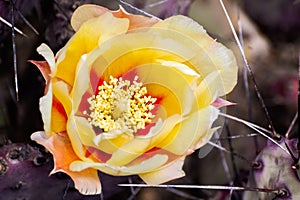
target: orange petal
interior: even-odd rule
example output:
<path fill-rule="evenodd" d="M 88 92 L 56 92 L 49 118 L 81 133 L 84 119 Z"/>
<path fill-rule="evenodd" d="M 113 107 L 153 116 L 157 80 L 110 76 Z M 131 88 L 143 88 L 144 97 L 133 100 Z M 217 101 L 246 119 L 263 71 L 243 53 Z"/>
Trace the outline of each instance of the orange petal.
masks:
<path fill-rule="evenodd" d="M 44 132 L 36 132 L 31 135 L 31 139 L 46 147 L 52 154 L 54 158 L 54 162 L 55 166 L 50 174 L 58 172 L 63 172 L 67 174 L 71 177 L 75 184 L 75 188 L 79 190 L 83 194 L 97 194 L 101 193 L 101 184 L 98 177 L 97 170 L 89 168 L 81 171 L 75 172 L 69 169 L 70 164 L 74 161 L 79 160 L 78 156 L 74 152 L 71 144 L 68 138 L 64 136 L 56 134 L 52 135 L 51 137 L 47 138 Z"/>
<path fill-rule="evenodd" d="M 98 16 L 102 15 L 107 12 L 111 12 L 115 17 L 120 18 L 126 18 L 130 20 L 130 25 L 129 29 L 134 29 L 142 27 L 149 27 L 158 22 L 158 20 L 153 18 L 150 18 L 139 15 L 134 15 L 127 12 L 124 8 L 120 6 L 120 9 L 115 11 L 111 11 L 108 9 L 104 7 L 96 5 L 88 4 L 81 6 L 75 10 L 72 16 L 71 20 L 71 24 L 74 30 L 77 31 L 83 23 L 92 18 L 98 17 Z"/>

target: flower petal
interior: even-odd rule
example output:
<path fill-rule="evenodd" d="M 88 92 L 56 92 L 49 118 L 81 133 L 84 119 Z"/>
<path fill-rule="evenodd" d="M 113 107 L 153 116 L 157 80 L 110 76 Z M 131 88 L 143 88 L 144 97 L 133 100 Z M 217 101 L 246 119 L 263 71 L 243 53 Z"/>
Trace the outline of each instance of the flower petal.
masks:
<path fill-rule="evenodd" d="M 45 93 L 47 93 L 51 77 L 50 74 L 51 74 L 51 70 L 49 65 L 47 61 L 40 61 L 30 60 L 28 61 L 35 65 L 39 69 L 42 74 L 44 79 L 45 79 L 46 82 Z"/>
<path fill-rule="evenodd" d="M 182 169 L 184 162 L 185 156 L 184 156 L 180 158 L 179 159 L 172 162 L 166 166 L 156 171 L 154 171 L 152 172 L 139 174 L 140 178 L 143 179 L 144 182 L 151 185 L 152 183 L 153 185 L 158 184 L 165 183 L 165 182 L 185 176 L 185 172 Z"/>
<path fill-rule="evenodd" d="M 153 170 L 159 168 L 164 165 L 167 161 L 169 156 L 165 155 L 157 154 L 152 157 L 136 165 L 130 166 L 131 167 L 121 166 L 116 166 L 105 163 L 85 162 L 79 161 L 75 161 L 71 164 L 70 168 L 74 171 L 79 171 L 84 170 L 90 168 L 95 168 L 112 175 L 127 175 L 138 174 L 144 172 L 152 171 Z"/>
<path fill-rule="evenodd" d="M 56 172 L 63 172 L 67 174 L 71 177 L 75 184 L 75 188 L 79 190 L 83 194 L 97 194 L 101 193 L 101 185 L 98 177 L 97 170 L 93 169 L 86 169 L 81 171 L 75 172 L 70 170 L 69 167 L 71 163 L 79 159 L 74 152 L 70 142 L 67 137 L 56 134 L 52 135 L 51 137 L 47 138 L 44 132 L 36 132 L 31 135 L 31 139 L 37 142 L 47 148 L 52 154 L 54 158 L 54 162 L 55 164 L 54 168 L 51 173 L 52 174 Z"/>
<path fill-rule="evenodd" d="M 154 25 L 153 28 L 157 28 L 166 29 L 166 34 L 170 38 L 175 38 L 187 46 L 193 49 L 197 54 L 189 61 L 192 65 L 198 72 L 200 74 L 205 77 L 208 74 L 214 71 L 219 71 L 219 75 L 218 77 L 222 82 L 224 88 L 220 88 L 218 94 L 222 96 L 230 92 L 237 83 L 237 75 L 238 69 L 235 58 L 231 50 L 227 49 L 226 47 L 221 44 L 217 42 L 207 34 L 203 27 L 193 20 L 187 17 L 183 16 L 174 16 L 159 22 Z M 177 36 L 182 34 L 182 37 Z M 169 34 L 172 33 L 177 33 L 175 34 Z M 191 42 L 192 39 L 193 45 Z"/>
<path fill-rule="evenodd" d="M 69 115 L 72 109 L 72 107 L 70 95 L 70 91 L 71 89 L 69 85 L 68 85 L 63 81 L 53 81 L 52 86 L 52 92 L 54 96 L 63 106 L 64 110 L 67 115 Z"/>
<path fill-rule="evenodd" d="M 111 158 L 107 161 L 107 164 L 119 166 L 123 166 L 129 163 L 136 158 L 145 152 L 155 147 L 155 144 L 158 143 L 162 142 L 164 139 L 177 123 L 178 123 L 182 120 L 180 116 L 181 115 L 174 115 L 166 119 L 162 125 L 158 127 L 155 126 L 150 129 L 150 131 L 153 130 L 152 137 L 148 138 L 146 134 L 146 136 L 140 136 L 136 137 L 132 140 L 125 144 L 123 146 L 113 153 Z"/>
<path fill-rule="evenodd" d="M 73 86 L 77 64 L 81 56 L 89 52 L 97 47 L 99 43 L 104 41 L 118 34 L 125 33 L 128 29 L 129 23 L 130 22 L 126 19 L 115 18 L 111 13 L 106 13 L 96 18 L 93 18 L 85 22 L 67 44 L 61 52 L 58 58 L 57 63 L 57 70 L 54 75 L 67 83 L 71 86 Z"/>
<path fill-rule="evenodd" d="M 225 106 L 229 106 L 236 105 L 236 103 L 233 103 L 231 102 L 221 98 L 217 98 L 211 105 L 217 108 L 221 108 Z"/>
<path fill-rule="evenodd" d="M 136 67 L 145 64 L 151 64 L 149 63 L 157 64 L 159 60 L 163 60 L 174 61 L 181 63 L 186 61 L 192 58 L 195 54 L 192 50 L 173 39 L 166 38 L 162 37 L 155 33 L 151 32 L 146 32 L 147 30 L 141 29 L 145 32 L 136 32 L 128 34 L 120 35 L 116 36 L 110 40 L 108 40 L 98 49 L 92 52 L 87 58 L 92 65 L 92 68 L 107 81 L 109 79 L 110 75 L 114 77 L 120 77 L 127 72 Z"/>
<path fill-rule="evenodd" d="M 176 125 L 175 127 L 161 143 L 156 146 L 163 149 L 168 151 L 177 155 L 184 155 L 190 148 L 199 143 L 199 141 L 209 133 L 211 125 L 216 119 L 218 115 L 218 110 L 212 106 L 209 106 L 198 111 L 186 117 L 186 119 L 181 123 Z"/>
<path fill-rule="evenodd" d="M 94 18 L 104 14 L 108 12 L 112 13 L 115 17 L 120 18 L 128 18 L 130 22 L 130 26 L 129 29 L 135 29 L 140 27 L 144 27 L 151 26 L 156 23 L 157 23 L 157 19 L 145 17 L 140 15 L 134 15 L 127 12 L 124 8 L 120 6 L 120 9 L 115 11 L 111 11 L 108 9 L 104 7 L 96 5 L 88 4 L 80 6 L 76 9 L 72 16 L 71 20 L 71 24 L 74 30 L 77 31 L 83 23 L 92 18 Z"/>
<path fill-rule="evenodd" d="M 48 63 L 52 73 L 54 71 L 55 63 L 55 58 L 53 53 L 51 49 L 46 44 L 42 43 L 37 49 L 37 52 L 44 57 L 47 62 Z"/>
<path fill-rule="evenodd" d="M 45 96 L 41 97 L 39 101 L 39 106 L 43 122 L 44 126 L 44 129 L 48 137 L 49 136 L 51 135 L 51 124 L 52 100 L 53 99 L 52 92 L 52 88 L 51 84 L 49 84 L 48 91 Z"/>
<path fill-rule="evenodd" d="M 199 76 L 192 76 L 189 74 L 184 73 L 182 66 L 178 65 L 177 68 L 165 66 L 162 66 L 158 64 L 148 64 L 150 65 L 145 64 L 135 68 L 134 70 L 138 76 L 140 81 L 147 86 L 148 93 L 159 98 L 160 96 L 154 94 L 159 93 L 159 90 L 154 90 L 152 87 L 155 85 L 157 85 L 168 88 L 175 97 L 179 105 L 173 103 L 168 104 L 163 102 L 164 99 L 162 97 L 162 102 L 160 102 L 160 105 L 164 106 L 167 112 L 171 112 L 175 110 L 184 115 L 189 113 L 193 109 L 197 109 L 192 105 L 197 101 L 197 97 L 194 94 L 194 89 L 196 89 L 196 85 L 190 84 L 197 81 Z M 158 75 L 160 74 L 164 74 L 164 76 Z"/>

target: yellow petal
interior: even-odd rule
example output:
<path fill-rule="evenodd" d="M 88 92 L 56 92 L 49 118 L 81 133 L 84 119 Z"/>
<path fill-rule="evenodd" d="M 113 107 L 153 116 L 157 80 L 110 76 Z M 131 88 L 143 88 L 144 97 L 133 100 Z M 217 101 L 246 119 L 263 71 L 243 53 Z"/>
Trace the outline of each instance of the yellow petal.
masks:
<path fill-rule="evenodd" d="M 160 143 L 168 134 L 174 127 L 174 126 L 182 120 L 180 116 L 178 115 L 174 115 L 170 117 L 163 121 L 163 124 L 158 124 L 150 129 L 150 131 L 149 135 L 143 136 L 136 136 L 134 139 L 120 147 L 117 151 L 113 153 L 111 158 L 107 161 L 107 164 L 119 166 L 123 166 L 129 163 L 136 158 L 145 152 L 151 149 L 156 146 L 155 145 L 156 143 Z"/>
<path fill-rule="evenodd" d="M 114 36 L 114 35 L 123 33 L 128 30 L 129 23 L 127 19 L 122 19 L 116 18 L 110 13 L 106 13 L 98 17 L 93 18 L 83 23 L 78 31 L 70 40 L 61 52 L 58 58 L 57 63 L 57 70 L 54 76 L 58 77 L 67 83 L 72 87 L 73 85 L 77 64 L 82 55 L 88 53 L 97 47 L 100 41 L 104 41 Z"/>
<path fill-rule="evenodd" d="M 71 92 L 72 104 L 72 108 L 75 112 L 77 111 L 82 100 L 82 97 L 88 89 L 90 85 L 89 69 L 88 64 L 86 60 L 86 54 L 82 55 L 84 56 L 81 56 L 76 73 L 76 77 L 77 77 L 74 81 L 74 83 L 73 88 Z"/>
<path fill-rule="evenodd" d="M 76 128 L 76 133 L 77 133 L 80 140 L 83 145 L 93 147 L 102 151 L 106 153 L 111 154 L 114 152 L 123 145 L 131 140 L 134 137 L 130 134 L 129 134 L 121 132 L 119 134 L 113 133 L 106 133 L 104 132 L 98 135 L 97 136 L 92 126 L 88 121 L 87 118 L 74 116 L 73 119 L 75 120 Z"/>
<path fill-rule="evenodd" d="M 216 119 L 218 115 L 218 110 L 212 106 L 208 107 L 200 110 L 187 116 L 183 122 L 179 124 L 177 124 L 175 128 L 169 133 L 167 138 L 166 138 L 159 144 L 156 146 L 166 150 L 177 155 L 184 155 L 187 151 L 201 140 L 201 138 L 206 137 L 210 130 L 212 124 Z"/>
<path fill-rule="evenodd" d="M 217 42 L 207 34 L 203 27 L 193 20 L 187 17 L 183 16 L 174 16 L 159 22 L 154 25 L 153 28 L 158 28 L 166 30 L 164 34 L 171 38 L 175 39 L 189 47 L 194 50 L 192 51 L 197 53 L 193 58 L 189 60 L 191 67 L 195 68 L 200 75 L 205 76 L 213 71 L 218 70 L 219 72 L 219 78 L 222 82 L 224 89 L 222 87 L 218 92 L 221 97 L 231 91 L 236 84 L 237 80 L 237 73 L 238 69 L 235 58 L 231 50 L 227 49 L 226 47 L 221 44 Z"/>
<path fill-rule="evenodd" d="M 71 88 L 65 82 L 61 81 L 53 81 L 52 88 L 53 88 L 52 90 L 53 94 L 57 99 L 63 106 L 67 115 L 71 112 L 72 108 L 72 105 L 70 96 L 70 92 Z"/>
<path fill-rule="evenodd" d="M 95 18 L 106 13 L 106 12 L 110 12 L 109 9 L 106 8 L 101 6 L 90 4 L 86 4 L 77 8 L 74 12 L 71 18 L 71 25 L 74 30 L 77 31 L 79 30 L 82 24 L 89 20 L 93 18 Z"/>
<path fill-rule="evenodd" d="M 44 129 L 47 136 L 50 136 L 52 131 L 51 128 L 51 122 L 52 104 L 52 98 L 53 100 L 52 91 L 52 86 L 50 82 L 48 89 L 48 91 L 45 96 L 41 97 L 39 101 L 39 107 L 41 114 L 44 126 Z"/>
<path fill-rule="evenodd" d="M 89 4 L 85 4 L 76 9 L 73 14 L 71 20 L 71 24 L 74 30 L 77 31 L 83 23 L 92 18 L 94 18 L 104 14 L 107 12 L 111 12 L 115 17 L 120 18 L 125 18 L 129 19 L 130 23 L 130 25 L 129 29 L 135 29 L 141 27 L 151 26 L 157 22 L 158 21 L 157 19 L 149 18 L 144 16 L 138 15 L 134 15 L 127 12 L 124 8 L 120 6 L 120 10 L 112 11 L 104 7 L 96 5 Z"/>
<path fill-rule="evenodd" d="M 87 56 L 87 60 L 92 60 L 88 62 L 93 64 L 92 68 L 99 68 L 95 70 L 105 78 L 103 79 L 109 80 L 109 76 L 118 77 L 122 76 L 123 74 L 140 65 L 144 64 L 157 63 L 158 58 L 160 60 L 176 61 L 180 63 L 186 61 L 196 54 L 187 47 L 179 43 L 175 40 L 170 39 L 161 37 L 154 33 L 143 32 L 141 33 L 133 33 L 122 35 L 117 36 L 107 41 L 98 49 L 92 52 L 92 55 Z M 94 61 L 91 59 L 95 59 Z"/>
<path fill-rule="evenodd" d="M 180 104 L 178 105 L 170 102 L 170 104 L 162 102 L 160 102 L 160 105 L 165 107 L 165 108 L 168 113 L 174 111 L 178 111 L 184 115 L 190 112 L 193 108 L 193 104 L 197 101 L 197 97 L 194 94 L 194 90 L 196 89 L 196 85 L 192 85 L 190 80 L 196 81 L 198 78 L 198 76 L 192 76 L 189 74 L 185 74 L 182 68 L 184 68 L 178 64 L 177 68 L 167 66 L 163 66 L 156 64 L 148 64 L 150 65 L 145 64 L 138 67 L 134 70 L 138 76 L 140 81 L 147 86 L 147 90 L 151 96 L 152 94 L 156 97 L 160 97 L 155 93 L 159 93 L 159 90 L 151 88 L 155 85 L 158 85 L 166 88 L 171 91 L 172 94 L 176 96 L 176 101 Z M 163 73 L 163 76 L 159 75 Z"/>
<path fill-rule="evenodd" d="M 167 161 L 169 156 L 157 154 L 152 157 L 136 165 L 130 166 L 131 167 L 121 166 L 115 166 L 108 164 L 98 163 L 92 162 L 88 162 L 74 161 L 70 166 L 71 170 L 74 171 L 79 171 L 84 170 L 90 168 L 94 168 L 102 171 L 109 174 L 113 175 L 117 175 L 121 176 L 122 175 L 129 175 L 143 173 L 147 172 L 152 171 L 163 166 Z"/>
<path fill-rule="evenodd" d="M 139 174 L 140 178 L 147 184 L 154 184 L 152 185 L 164 183 L 171 180 L 183 177 L 185 174 L 183 170 L 182 169 L 184 162 L 185 157 L 182 157 L 172 162 L 166 166 L 158 170 L 152 172 Z"/>
<path fill-rule="evenodd" d="M 90 124 L 86 118 L 78 116 L 73 116 L 72 119 L 75 120 L 74 123 L 76 126 L 76 133 L 77 133 L 80 140 L 83 145 L 88 146 L 95 147 L 93 140 L 96 135 L 91 124 Z"/>
<path fill-rule="evenodd" d="M 195 91 L 196 95 L 198 99 L 197 103 L 199 108 L 204 108 L 208 106 L 220 95 L 219 90 L 220 92 L 220 88 L 224 88 L 220 79 L 219 78 L 219 73 L 218 71 L 214 71 L 207 75 L 200 83 Z"/>
<path fill-rule="evenodd" d="M 53 100 L 51 106 L 52 106 L 51 115 L 51 134 L 54 134 L 64 132 L 66 131 L 67 116 L 65 110 L 63 106 L 57 99 L 58 98 L 53 97 Z"/>
<path fill-rule="evenodd" d="M 75 115 L 74 111 L 72 111 L 69 117 L 69 119 L 67 125 L 67 132 L 74 151 L 75 153 L 80 159 L 85 161 L 89 161 L 91 159 L 86 158 L 85 155 L 86 150 L 84 148 L 81 141 L 79 134 L 80 129 L 79 129 L 77 124 L 76 122 Z"/>
<path fill-rule="evenodd" d="M 54 162 L 55 164 L 54 168 L 51 173 L 62 172 L 66 173 L 71 177 L 75 184 L 75 188 L 79 190 L 83 194 L 97 194 L 101 193 L 101 185 L 98 177 L 97 170 L 93 169 L 86 169 L 79 171 L 71 171 L 69 167 L 71 163 L 79 159 L 74 152 L 70 142 L 67 137 L 55 134 L 48 138 L 44 132 L 36 132 L 31 135 L 31 139 L 46 147 L 52 154 L 54 158 Z"/>
<path fill-rule="evenodd" d="M 37 49 L 37 52 L 45 58 L 45 59 L 49 65 L 52 73 L 54 72 L 55 63 L 55 59 L 54 55 L 52 51 L 46 44 L 42 43 Z"/>
<path fill-rule="evenodd" d="M 103 133 L 96 136 L 93 141 L 97 147 L 97 148 L 106 153 L 111 154 L 116 151 L 122 146 L 133 139 L 133 135 L 128 133 L 123 133 L 117 134 L 109 132 L 110 133 Z M 105 136 L 107 135 L 108 137 Z M 113 134 L 113 138 L 112 136 Z"/>

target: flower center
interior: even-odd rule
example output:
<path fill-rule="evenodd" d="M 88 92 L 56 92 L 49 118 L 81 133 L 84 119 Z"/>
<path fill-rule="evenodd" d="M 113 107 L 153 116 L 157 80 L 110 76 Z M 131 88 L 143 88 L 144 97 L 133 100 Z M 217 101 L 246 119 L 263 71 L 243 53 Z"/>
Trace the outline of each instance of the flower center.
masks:
<path fill-rule="evenodd" d="M 142 87 L 142 82 L 137 82 L 138 78 L 137 75 L 132 83 L 128 80 L 124 80 L 121 78 L 118 79 L 110 76 L 110 81 L 107 83 L 105 80 L 102 85 L 98 87 L 98 93 L 96 96 L 94 95 L 88 99 L 90 106 L 89 108 L 91 112 L 90 112 L 88 120 L 92 125 L 100 128 L 107 132 L 114 130 L 121 130 L 132 133 L 136 132 L 139 129 L 145 129 L 146 123 L 150 123 L 154 116 L 150 111 L 154 108 L 154 104 L 157 99 L 150 96 L 146 96 L 147 92 L 146 87 Z"/>

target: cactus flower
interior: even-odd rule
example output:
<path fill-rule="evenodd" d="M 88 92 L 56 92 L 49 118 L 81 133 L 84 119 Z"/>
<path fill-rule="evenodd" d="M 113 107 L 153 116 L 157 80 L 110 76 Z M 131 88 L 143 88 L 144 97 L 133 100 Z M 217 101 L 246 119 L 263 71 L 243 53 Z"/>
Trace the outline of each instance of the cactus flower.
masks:
<path fill-rule="evenodd" d="M 208 35 L 202 26 L 186 16 L 175 16 L 162 20 L 127 13 L 122 7 L 115 12 L 96 5 L 85 5 L 78 8 L 72 16 L 71 23 L 75 33 L 65 46 L 55 56 L 47 45 L 42 44 L 37 50 L 47 61 L 32 61 L 41 71 L 46 81 L 45 95 L 40 99 L 40 108 L 45 130 L 33 133 L 31 138 L 44 146 L 53 154 L 55 166 L 51 174 L 60 171 L 69 175 L 73 180 L 77 189 L 84 194 L 101 194 L 101 184 L 96 170 L 115 176 L 137 175 L 148 184 L 159 184 L 185 175 L 182 167 L 186 156 L 207 143 L 216 129 L 212 125 L 217 118 L 220 104 L 227 104 L 218 97 L 227 95 L 237 83 L 237 66 L 233 53 Z"/>

